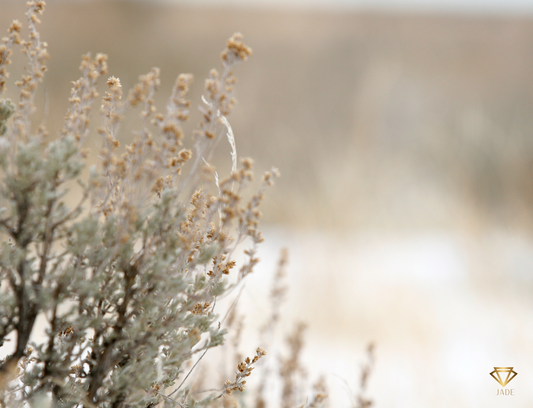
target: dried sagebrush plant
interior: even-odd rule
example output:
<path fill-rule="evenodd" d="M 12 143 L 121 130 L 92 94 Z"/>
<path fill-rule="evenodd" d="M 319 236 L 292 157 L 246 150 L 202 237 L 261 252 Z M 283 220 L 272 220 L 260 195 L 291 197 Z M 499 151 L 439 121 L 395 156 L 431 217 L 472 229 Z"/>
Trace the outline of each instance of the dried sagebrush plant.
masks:
<path fill-rule="evenodd" d="M 230 38 L 222 55 L 222 72 L 212 70 L 206 82 L 203 117 L 194 137 L 194 152 L 185 147 L 181 123 L 187 119 L 189 103 L 185 98 L 192 79 L 191 75 L 179 75 L 165 110 L 159 113 L 153 99 L 159 85 L 159 70 L 154 68 L 125 96 L 119 78 L 109 77 L 100 110 L 103 124 L 96 130 L 102 141 L 98 166 L 91 167 L 87 181 L 81 178 L 88 151 L 81 146 L 90 133 L 92 103 L 98 98 L 97 83 L 108 72 L 106 55 L 84 56 L 80 68 L 83 76 L 73 83 L 65 123 L 57 138 L 47 143 L 45 127 L 34 129 L 31 124 L 36 89 L 46 71 L 47 49 L 36 28 L 45 5 L 43 1 L 27 2 L 29 39 L 21 39 L 21 23 L 14 21 L 0 47 L 0 94 L 5 89 L 12 50 L 18 44 L 28 59 L 27 72 L 17 84 L 20 90 L 20 102 L 0 100 L 0 225 L 3 240 L 0 251 L 0 347 L 13 347 L 0 363 L 0 407 L 195 407 L 219 404 L 221 397 L 233 391 L 242 391 L 255 362 L 266 353 L 261 349 L 238 365 L 237 376 L 197 401 L 185 383 L 188 362 L 223 342 L 225 333 L 215 309 L 216 299 L 233 288 L 227 277 L 234 269 L 237 281 L 249 274 L 257 262 L 256 249 L 262 238 L 258 228 L 262 195 L 277 175 L 275 168 L 265 174 L 262 188 L 246 202 L 242 194 L 252 180 L 252 160 L 244 159 L 238 164 L 232 131 L 227 118 L 234 106 L 232 68 L 252 53 L 238 33 Z M 219 139 L 227 137 L 231 145 L 233 166 L 230 177 L 221 180 L 208 163 Z M 116 138 L 126 110 L 140 107 L 141 125 L 137 138 L 122 151 Z M 63 199 L 73 181 L 79 183 L 82 192 L 78 203 L 70 209 Z M 234 260 L 237 246 L 247 238 L 252 244 L 244 264 L 238 269 Z M 46 320 L 46 334 L 32 337 L 38 317 Z M 190 159 L 188 171 L 181 171 Z"/>

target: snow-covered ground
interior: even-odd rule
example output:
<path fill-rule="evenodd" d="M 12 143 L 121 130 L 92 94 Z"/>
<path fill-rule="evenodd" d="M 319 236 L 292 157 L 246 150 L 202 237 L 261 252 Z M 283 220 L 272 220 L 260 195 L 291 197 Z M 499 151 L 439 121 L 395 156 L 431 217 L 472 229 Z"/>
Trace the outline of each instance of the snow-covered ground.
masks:
<path fill-rule="evenodd" d="M 328 376 L 332 407 L 349 407 L 346 382 L 355 393 L 359 386 L 360 365 L 365 361 L 366 344 L 372 340 L 376 345 L 376 365 L 370 381 L 369 393 L 378 408 L 497 407 L 532 407 L 533 398 L 533 239 L 519 233 L 494 231 L 469 235 L 449 232 L 383 233 L 372 231 L 341 235 L 319 231 L 292 231 L 272 229 L 265 233 L 259 269 L 250 277 L 242 296 L 241 310 L 248 312 L 245 327 L 263 321 L 268 312 L 268 289 L 280 248 L 287 247 L 290 252 L 288 284 L 290 292 L 282 313 L 283 331 L 288 333 L 296 320 L 305 320 L 309 325 L 304 356 L 311 380 L 322 373 Z M 504 388 L 514 390 L 514 396 L 495 396 L 499 385 L 489 374 L 494 367 L 513 367 L 519 375 Z"/>

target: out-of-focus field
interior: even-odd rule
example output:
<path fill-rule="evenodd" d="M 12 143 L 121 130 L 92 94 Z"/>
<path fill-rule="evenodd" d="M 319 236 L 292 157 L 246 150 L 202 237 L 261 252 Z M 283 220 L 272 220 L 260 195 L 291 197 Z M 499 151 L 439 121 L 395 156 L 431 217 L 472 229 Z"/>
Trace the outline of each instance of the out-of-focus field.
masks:
<path fill-rule="evenodd" d="M 339 14 L 172 7 L 139 2 L 94 1 L 50 2 L 41 26 L 42 36 L 49 44 L 51 56 L 46 84 L 49 128 L 57 129 L 67 107 L 70 81 L 77 78 L 80 56 L 88 51 L 109 53 L 110 74 L 120 77 L 125 89 L 133 85 L 138 76 L 156 65 L 162 69 L 161 107 L 178 72 L 192 72 L 196 77 L 193 108 L 200 103 L 198 97 L 209 69 L 218 66 L 218 57 L 227 37 L 240 30 L 255 53 L 246 65 L 239 68 L 238 105 L 232 118 L 240 155 L 254 156 L 260 170 L 277 164 L 283 176 L 264 210 L 268 222 L 333 229 L 367 226 L 419 228 L 456 226 L 476 228 L 480 222 L 529 227 L 533 219 L 533 137 L 533 18 L 513 18 L 345 13 Z M 1 0 L 0 25 L 5 28 L 14 16 L 23 19 L 24 2 Z M 130 129 L 123 129 L 124 141 L 131 136 Z"/>
<path fill-rule="evenodd" d="M 218 56 L 230 34 L 240 30 L 255 53 L 238 71 L 237 106 L 231 119 L 239 155 L 254 157 L 258 171 L 278 166 L 283 176 L 270 192 L 263 207 L 268 230 L 260 273 L 251 277 L 249 295 L 243 295 L 243 308 L 250 311 L 249 325 L 265 314 L 262 295 L 280 245 L 291 249 L 291 299 L 283 314 L 287 329 L 297 317 L 309 321 L 307 357 L 313 373 L 324 369 L 333 388 L 332 406 L 347 406 L 339 375 L 357 389 L 356 378 L 366 341 L 375 340 L 378 359 L 370 390 L 378 407 L 530 407 L 533 402 L 533 352 L 533 106 L 533 17 L 491 17 L 342 12 L 338 13 L 175 7 L 128 1 L 50 1 L 41 26 L 42 39 L 48 42 L 51 56 L 47 78 L 38 102 L 47 104 L 46 122 L 52 133 L 58 129 L 68 105 L 69 81 L 77 78 L 80 56 L 88 51 L 109 53 L 109 75 L 119 76 L 126 90 L 154 65 L 160 67 L 162 83 L 158 103 L 162 109 L 176 75 L 188 71 L 195 75 L 190 131 L 194 128 L 203 81 L 210 68 L 219 66 Z M 517 392 L 514 401 L 495 396 L 497 383 L 487 374 L 496 366 L 514 366 L 519 375 L 511 384 Z M 0 0 L 0 27 L 7 27 L 11 18 L 23 18 L 24 2 Z M 223 175 L 230 170 L 229 147 L 222 144 L 216 166 Z M 121 143 L 131 140 L 135 119 L 123 128 Z M 13 67 L 13 78 L 21 70 L 20 57 Z M 13 98 L 17 91 L 12 85 L 8 93 Z"/>

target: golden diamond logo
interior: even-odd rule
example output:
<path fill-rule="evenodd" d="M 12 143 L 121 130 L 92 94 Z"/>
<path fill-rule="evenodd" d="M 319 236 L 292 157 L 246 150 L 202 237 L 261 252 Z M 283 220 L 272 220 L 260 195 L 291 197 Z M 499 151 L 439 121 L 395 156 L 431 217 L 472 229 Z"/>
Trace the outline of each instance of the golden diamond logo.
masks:
<path fill-rule="evenodd" d="M 517 374 L 514 370 L 513 372 L 513 367 L 494 367 L 494 371 L 489 374 L 503 387 L 505 387 Z"/>

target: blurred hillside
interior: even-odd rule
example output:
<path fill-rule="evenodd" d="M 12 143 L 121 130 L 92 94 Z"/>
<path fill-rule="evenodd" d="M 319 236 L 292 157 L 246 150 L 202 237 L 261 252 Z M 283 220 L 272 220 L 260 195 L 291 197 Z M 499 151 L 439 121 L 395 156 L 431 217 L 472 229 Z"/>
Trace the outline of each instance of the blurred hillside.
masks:
<path fill-rule="evenodd" d="M 255 53 L 245 67 L 238 68 L 237 106 L 232 119 L 239 155 L 254 157 L 261 171 L 275 164 L 283 175 L 263 209 L 268 222 L 336 229 L 360 227 L 407 228 L 476 228 L 488 224 L 533 228 L 533 19 L 462 16 L 353 13 L 309 13 L 175 7 L 105 0 L 101 1 L 49 2 L 41 27 L 42 38 L 49 43 L 51 58 L 45 88 L 38 102 L 48 104 L 47 124 L 56 132 L 67 108 L 70 80 L 77 79 L 80 56 L 89 51 L 109 54 L 110 75 L 120 76 L 125 90 L 153 66 L 161 67 L 162 77 L 159 105 L 162 109 L 170 86 L 179 72 L 192 72 L 195 76 L 191 130 L 194 126 L 204 79 L 211 67 L 218 67 L 218 56 L 227 37 L 240 30 Z M 5 29 L 13 17 L 23 20 L 24 2 L 0 0 L 0 28 Z M 229 167 L 229 147 L 223 145 L 217 167 L 223 175 Z M 22 57 L 13 66 L 13 79 L 20 73 Z M 123 129 L 123 142 L 130 138 L 133 127 Z M 9 95 L 16 95 L 15 86 L 9 87 Z"/>

